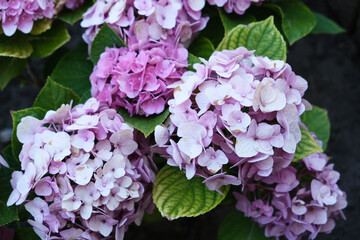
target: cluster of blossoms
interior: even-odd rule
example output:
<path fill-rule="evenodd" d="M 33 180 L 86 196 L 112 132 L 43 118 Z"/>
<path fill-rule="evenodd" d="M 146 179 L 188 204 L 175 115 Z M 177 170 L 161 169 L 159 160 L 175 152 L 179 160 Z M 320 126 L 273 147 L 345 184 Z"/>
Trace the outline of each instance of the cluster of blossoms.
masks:
<path fill-rule="evenodd" d="M 83 36 L 84 40 L 88 43 L 91 43 L 102 24 L 106 23 L 116 31 L 121 36 L 125 39 L 128 45 L 134 48 L 143 48 L 143 45 L 149 42 L 156 42 L 163 41 L 175 45 L 179 42 L 184 43 L 189 42 L 195 32 L 202 30 L 209 19 L 201 16 L 201 10 L 204 4 L 200 1 L 158 0 L 126 0 L 122 1 L 104 0 L 98 0 L 85 14 L 81 26 L 87 29 Z"/>
<path fill-rule="evenodd" d="M 128 45 L 134 48 L 141 48 L 149 42 L 167 42 L 175 45 L 179 42 L 184 45 L 188 45 L 196 32 L 202 30 L 206 25 L 209 18 L 203 17 L 201 10 L 205 7 L 206 0 L 137 0 L 133 1 L 127 0 L 122 1 L 106 0 L 99 0 L 85 13 L 81 26 L 87 29 L 83 36 L 84 40 L 90 45 L 102 24 L 106 23 L 125 39 Z M 242 15 L 252 2 L 253 3 L 261 4 L 261 0 L 207 0 L 208 4 L 224 7 L 227 12 L 235 12 Z"/>
<path fill-rule="evenodd" d="M 168 126 L 158 126 L 155 130 L 155 140 L 163 154 L 168 160 L 168 164 L 185 169 L 188 180 L 196 174 L 206 178 L 205 182 L 209 188 L 219 190 L 220 186 L 228 184 L 238 185 L 241 183 L 245 184 L 251 178 L 258 179 L 269 176 L 273 171 L 287 167 L 293 158 L 297 144 L 301 138 L 300 125 L 300 116 L 308 104 L 302 97 L 307 87 L 307 83 L 302 77 L 295 75 L 290 66 L 282 61 L 254 56 L 253 52 L 241 47 L 235 50 L 215 51 L 208 61 L 203 60 L 204 65 L 200 64 L 193 65 L 197 72 L 185 72 L 180 81 L 170 85 L 174 90 L 174 99 L 169 101 L 171 115 Z M 238 167 L 237 177 L 229 173 Z"/>
<path fill-rule="evenodd" d="M 2 28 L 6 36 L 10 36 L 14 34 L 17 29 L 24 33 L 28 33 L 32 30 L 34 22 L 39 19 L 46 18 L 52 18 L 55 13 L 54 4 L 54 0 L 13 0 L 0 0 L 0 21 L 2 24 Z"/>
<path fill-rule="evenodd" d="M 106 48 L 105 52 L 101 54 L 100 58 L 90 77 L 92 87 L 91 92 L 92 96 L 101 102 L 113 108 L 123 107 L 127 109 L 131 115 L 147 115 L 163 113 L 167 101 L 172 95 L 172 90 L 166 87 L 175 82 L 179 81 L 187 66 L 188 51 L 184 48 L 180 47 L 174 49 L 171 45 L 163 44 L 158 44 L 160 45 L 149 50 L 134 51 L 127 48 Z"/>
<path fill-rule="evenodd" d="M 34 21 L 45 18 L 51 18 L 55 15 L 56 11 L 55 0 L 0 0 L 0 22 L 1 22 L 3 31 L 6 36 L 11 36 L 15 33 L 17 29 L 24 33 L 30 33 L 33 27 Z M 83 4 L 84 0 L 68 0 L 65 4 L 66 7 L 73 10 L 77 8 L 82 4 Z"/>
<path fill-rule="evenodd" d="M 306 157 L 294 165 L 297 169 L 291 166 L 283 169 L 264 178 L 259 182 L 248 183 L 241 194 L 235 191 L 234 195 L 238 201 L 236 207 L 240 211 L 244 212 L 245 216 L 250 217 L 262 226 L 265 226 L 265 235 L 268 237 L 275 237 L 278 239 L 283 236 L 290 240 L 299 240 L 304 237 L 315 238 L 319 232 L 330 233 L 335 226 L 334 218 L 340 215 L 345 218 L 341 210 L 347 206 L 346 194 L 340 190 L 337 184 L 340 174 L 333 170 L 333 164 L 326 165 L 328 160 L 325 154 L 316 153 Z"/>
<path fill-rule="evenodd" d="M 19 157 L 22 171 L 13 171 L 11 183 L 13 190 L 6 205 L 20 204 L 26 202 L 25 207 L 35 219 L 29 221 L 38 235 L 43 239 L 103 239 L 109 237 L 122 238 L 129 224 L 133 222 L 140 223 L 144 212 L 152 210 L 153 206 L 151 199 L 151 185 L 154 180 L 156 169 L 145 138 L 124 122 L 115 110 L 104 107 L 92 97 L 84 104 L 77 105 L 73 108 L 69 105 L 64 105 L 56 111 L 48 111 L 43 120 L 28 116 L 22 119 L 17 128 L 17 136 L 23 146 Z M 30 192 L 36 195 L 34 199 L 26 200 Z"/>

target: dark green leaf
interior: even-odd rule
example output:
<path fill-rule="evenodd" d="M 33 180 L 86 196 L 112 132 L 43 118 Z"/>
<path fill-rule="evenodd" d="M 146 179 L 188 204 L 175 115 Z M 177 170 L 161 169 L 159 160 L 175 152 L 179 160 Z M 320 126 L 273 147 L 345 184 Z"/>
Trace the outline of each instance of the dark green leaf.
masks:
<path fill-rule="evenodd" d="M 90 56 L 93 63 L 95 65 L 98 61 L 100 57 L 101 53 L 103 53 L 104 52 L 106 47 L 125 47 L 126 45 L 118 35 L 106 24 L 104 24 L 96 36 L 94 40 L 91 45 L 91 52 Z"/>
<path fill-rule="evenodd" d="M 88 60 L 87 46 L 84 44 L 82 44 L 73 50 L 65 54 L 61 59 L 55 68 L 50 77 L 56 82 L 68 88 L 70 88 L 74 91 L 80 96 L 91 87 L 89 77 L 92 72 L 93 68 L 92 62 Z"/>
<path fill-rule="evenodd" d="M 29 42 L 24 36 L 20 34 L 16 34 L 11 37 L 6 37 L 4 34 L 0 35 L 0 56 L 14 57 L 19 58 L 27 58 L 32 54 L 33 50 L 33 48 Z"/>
<path fill-rule="evenodd" d="M 33 106 L 36 107 L 40 107 L 46 110 L 56 110 L 61 107 L 62 104 L 69 104 L 72 100 L 73 102 L 73 106 L 74 106 L 79 103 L 80 99 L 80 98 L 74 91 L 69 88 L 65 87 L 54 81 L 49 77 L 46 83 L 36 98 Z"/>
<path fill-rule="evenodd" d="M 225 34 L 229 32 L 232 29 L 241 24 L 246 25 L 256 21 L 256 19 L 253 15 L 246 13 L 242 15 L 241 15 L 234 13 L 229 14 L 225 12 L 222 8 L 218 8 L 219 14 L 223 25 L 225 30 Z"/>
<path fill-rule="evenodd" d="M 193 69 L 193 64 L 197 63 L 201 63 L 200 59 L 192 54 L 190 53 L 189 52 L 188 59 L 188 64 L 189 62 L 188 70 L 193 71 L 195 71 L 194 67 Z"/>
<path fill-rule="evenodd" d="M 138 130 L 142 132 L 145 136 L 146 137 L 150 135 L 155 129 L 156 126 L 162 124 L 166 119 L 169 114 L 169 110 L 167 109 L 159 115 L 153 115 L 147 116 L 149 117 L 134 115 L 136 116 L 131 117 L 127 110 L 123 108 L 119 109 L 119 114 L 123 117 L 124 121 Z"/>
<path fill-rule="evenodd" d="M 273 16 L 271 16 L 263 21 L 251 23 L 251 24 L 247 26 L 243 25 L 239 25 L 227 33 L 217 48 L 217 50 L 231 49 L 235 49 L 239 47 L 245 47 L 250 50 L 256 50 L 255 55 L 266 56 L 272 59 L 286 60 L 286 44 L 281 34 L 274 25 Z"/>
<path fill-rule="evenodd" d="M 89 8 L 93 5 L 93 1 L 89 0 L 85 0 L 85 3 L 81 6 L 78 8 L 74 10 L 66 9 L 64 9 L 59 13 L 58 18 L 66 22 L 67 23 L 72 25 L 78 21 L 82 19 L 83 15 L 87 10 Z"/>
<path fill-rule="evenodd" d="M 1 201 L 0 202 L 0 226 L 10 223 L 19 219 L 18 216 L 18 214 L 16 206 L 7 207 L 6 204 Z"/>
<path fill-rule="evenodd" d="M 316 34 L 337 34 L 345 32 L 345 30 L 336 23 L 330 19 L 323 15 L 319 13 L 313 12 L 317 20 L 316 26 L 314 28 L 311 33 Z"/>
<path fill-rule="evenodd" d="M 9 57 L 0 57 L 0 90 L 3 90 L 7 85 L 11 79 L 21 74 L 25 69 L 27 64 L 27 60 L 26 59 L 22 59 Z"/>
<path fill-rule="evenodd" d="M 313 109 L 310 111 L 306 111 L 301 115 L 301 119 L 302 121 L 306 126 L 309 130 L 310 132 L 314 132 L 319 140 L 321 140 L 323 144 L 323 149 L 325 152 L 330 136 L 330 122 L 327 111 L 326 110 L 319 107 L 313 105 Z"/>
<path fill-rule="evenodd" d="M 322 153 L 323 151 L 321 147 L 319 146 L 315 140 L 311 135 L 305 128 L 301 127 L 300 126 L 301 132 L 301 141 L 298 143 L 293 161 L 294 162 L 298 161 L 298 160 L 302 159 L 307 156 L 314 153 Z"/>
<path fill-rule="evenodd" d="M 80 102 L 78 103 L 84 104 L 88 99 L 92 97 L 91 95 L 91 91 L 89 88 L 88 90 L 84 92 L 80 99 Z"/>
<path fill-rule="evenodd" d="M 211 41 L 207 38 L 202 36 L 200 36 L 196 38 L 189 47 L 189 52 L 198 57 L 201 57 L 205 59 L 209 59 L 211 55 L 215 50 L 213 45 Z"/>
<path fill-rule="evenodd" d="M 282 18 L 282 28 L 286 37 L 291 45 L 296 41 L 300 39 L 310 33 L 316 24 L 316 19 L 312 12 L 308 8 L 305 4 L 298 0 L 281 0 L 274 3 L 266 3 L 264 6 L 272 9 L 278 13 Z"/>
<path fill-rule="evenodd" d="M 10 143 L 9 145 L 5 147 L 2 151 L 4 157 L 6 161 L 10 167 L 11 168 L 16 170 L 20 170 L 20 162 L 15 158 L 14 157 L 11 145 Z"/>
<path fill-rule="evenodd" d="M 259 227 L 257 223 L 250 218 L 244 217 L 244 214 L 239 211 L 235 209 L 227 214 L 221 223 L 219 228 L 218 235 L 218 240 L 270 240 L 274 238 L 269 238 L 265 237 L 263 229 Z"/>
<path fill-rule="evenodd" d="M 8 168 L 2 167 L 0 167 L 0 190 L 1 188 L 0 195 L 0 202 L 5 203 L 6 203 L 13 189 L 10 183 L 11 177 L 13 170 Z"/>
<path fill-rule="evenodd" d="M 215 191 L 210 191 L 205 184 L 201 182 L 205 179 L 198 177 L 193 177 L 192 179 L 188 180 L 183 172 L 179 168 L 166 165 L 159 172 L 156 177 L 153 190 L 153 200 L 162 215 L 172 220 L 181 217 L 194 217 L 205 213 L 216 207 L 225 197 L 229 189 L 229 186 L 225 186 L 221 188 L 223 195 Z"/>
<path fill-rule="evenodd" d="M 31 43 L 34 49 L 32 56 L 38 58 L 43 58 L 50 55 L 51 54 L 63 45 L 70 40 L 70 36 L 64 23 L 60 22 L 53 22 L 51 29 L 39 35 L 29 37 Z"/>
<path fill-rule="evenodd" d="M 43 109 L 39 107 L 31 107 L 33 108 L 29 108 L 13 112 L 12 115 L 13 123 L 13 127 L 11 143 L 13 154 L 16 160 L 20 159 L 18 157 L 22 147 L 22 145 L 19 141 L 16 135 L 17 127 L 23 117 L 28 116 L 32 116 L 36 118 L 41 119 L 45 116 L 46 111 Z"/>

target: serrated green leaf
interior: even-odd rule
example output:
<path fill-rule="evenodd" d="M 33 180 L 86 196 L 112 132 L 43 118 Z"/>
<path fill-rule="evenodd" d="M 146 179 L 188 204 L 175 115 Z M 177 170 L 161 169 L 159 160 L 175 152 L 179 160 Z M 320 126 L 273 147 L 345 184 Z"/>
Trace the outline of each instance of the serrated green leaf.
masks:
<path fill-rule="evenodd" d="M 309 130 L 310 132 L 314 132 L 319 140 L 321 140 L 323 144 L 323 149 L 325 152 L 330 136 L 330 122 L 327 111 L 326 110 L 319 107 L 313 105 L 313 107 L 311 111 L 306 111 L 301 115 L 301 119 L 302 121 L 306 126 Z"/>
<path fill-rule="evenodd" d="M 36 118 L 41 119 L 45 116 L 46 111 L 43 109 L 39 107 L 31 107 L 33 108 L 29 108 L 13 112 L 12 114 L 13 124 L 12 136 L 11 143 L 11 147 L 13 152 L 14 158 L 18 161 L 19 161 L 19 157 L 18 157 L 22 147 L 22 145 L 19 141 L 16 135 L 17 127 L 23 117 L 28 116 L 32 116 Z"/>
<path fill-rule="evenodd" d="M 70 40 L 70 34 L 69 36 L 65 23 L 56 21 L 52 23 L 52 27 L 47 31 L 39 35 L 33 36 L 29 36 L 29 39 L 32 45 L 34 50 L 32 56 L 38 58 L 43 58 L 50 55 L 51 54 Z"/>
<path fill-rule="evenodd" d="M 20 170 L 20 162 L 15 159 L 13 153 L 12 148 L 10 143 L 9 145 L 5 147 L 2 151 L 4 157 L 6 161 L 10 167 L 11 168 L 16 170 Z"/>
<path fill-rule="evenodd" d="M 192 179 L 188 180 L 183 172 L 179 168 L 166 165 L 159 172 L 156 177 L 153 190 L 153 198 L 154 202 L 161 214 L 169 219 L 176 219 L 182 217 L 194 217 L 205 213 L 213 209 L 224 199 L 229 189 L 229 186 L 225 186 L 221 188 L 223 195 L 215 191 L 210 191 L 205 184 L 202 183 L 203 179 L 199 177 L 193 177 Z"/>
<path fill-rule="evenodd" d="M 314 153 L 322 153 L 323 151 L 323 149 L 319 146 L 315 140 L 311 135 L 305 128 L 301 127 L 300 126 L 301 132 L 301 141 L 298 143 L 293 161 L 294 162 L 298 161 L 298 160 L 302 159 L 307 156 Z"/>
<path fill-rule="evenodd" d="M 270 240 L 275 238 L 269 238 L 265 237 L 264 233 L 264 229 L 260 228 L 257 223 L 250 218 L 245 217 L 243 213 L 235 209 L 227 214 L 220 224 L 218 232 L 218 240 Z"/>
<path fill-rule="evenodd" d="M 27 58 L 31 55 L 33 51 L 33 47 L 32 46 L 29 42 L 23 35 L 19 34 L 16 34 L 11 37 L 8 37 L 4 35 L 0 35 L 0 56 L 12 57 L 19 58 L 23 58 L 21 59 Z"/>
<path fill-rule="evenodd" d="M 156 126 L 161 124 L 165 121 L 169 114 L 169 110 L 165 109 L 161 114 L 155 115 L 151 115 L 147 117 L 143 116 L 139 116 L 137 115 L 130 117 L 130 115 L 126 109 L 122 108 L 120 108 L 119 113 L 123 118 L 125 122 L 132 126 L 143 133 L 146 137 L 150 135 L 155 129 Z"/>
<path fill-rule="evenodd" d="M 6 204 L 1 201 L 0 202 L 0 226 L 10 223 L 14 221 L 19 220 L 18 215 L 17 209 L 16 206 L 7 207 Z"/>
<path fill-rule="evenodd" d="M 273 16 L 271 16 L 263 21 L 257 22 L 252 23 L 247 26 L 245 25 L 239 25 L 227 33 L 217 48 L 217 50 L 231 49 L 235 49 L 239 47 L 245 47 L 250 50 L 256 50 L 254 55 L 266 56 L 272 59 L 286 60 L 286 44 L 281 34 L 274 25 L 274 21 Z"/>
<path fill-rule="evenodd" d="M 58 15 L 58 18 L 71 25 L 82 19 L 83 15 L 87 10 L 89 8 L 93 5 L 93 1 L 89 0 L 85 0 L 84 4 L 78 8 L 74 10 L 67 9 L 63 9 Z"/>
<path fill-rule="evenodd" d="M 237 26 L 241 24 L 246 25 L 256 21 L 256 19 L 252 14 L 246 13 L 242 15 L 240 15 L 235 13 L 231 13 L 231 14 L 225 12 L 222 8 L 218 8 L 219 14 L 223 25 L 225 30 L 225 34 Z"/>
<path fill-rule="evenodd" d="M 10 81 L 10 80 L 19 75 L 26 69 L 27 61 L 28 63 L 27 59 L 23 59 L 8 57 L 0 57 L 0 90 L 3 90 L 7 85 Z"/>
<path fill-rule="evenodd" d="M 213 45 L 211 41 L 207 38 L 202 36 L 199 36 L 192 42 L 188 49 L 190 53 L 198 57 L 201 57 L 205 59 L 209 59 L 211 55 L 215 50 Z"/>
<path fill-rule="evenodd" d="M 280 15 L 282 19 L 282 28 L 285 35 L 288 40 L 290 45 L 291 45 L 296 41 L 300 39 L 310 33 L 316 24 L 316 19 L 314 15 L 311 11 L 305 4 L 298 0 L 281 0 L 274 3 L 268 3 L 264 4 L 264 6 L 272 9 Z"/>
<path fill-rule="evenodd" d="M 17 228 L 15 232 L 14 239 L 12 240 L 40 240 L 39 236 L 34 232 L 33 228 Z"/>
<path fill-rule="evenodd" d="M 62 104 L 69 104 L 72 100 L 74 106 L 79 103 L 80 99 L 80 98 L 72 89 L 65 87 L 58 83 L 54 81 L 49 77 L 46 83 L 36 98 L 33 106 L 36 107 L 40 107 L 46 110 L 56 110 L 61 107 Z"/>
<path fill-rule="evenodd" d="M 0 195 L 0 202 L 6 203 L 13 189 L 12 188 L 10 183 L 11 177 L 13 170 L 8 168 L 2 167 L 0 169 L 0 190 L 1 188 Z"/>
<path fill-rule="evenodd" d="M 319 13 L 313 12 L 313 13 L 317 20 L 317 22 L 314 28 L 311 32 L 313 34 L 337 34 L 345 32 L 345 30 L 336 23 L 330 19 L 323 15 Z"/>
<path fill-rule="evenodd" d="M 68 88 L 70 88 L 74 91 L 80 96 L 91 87 L 89 77 L 93 70 L 93 65 L 88 59 L 87 47 L 84 43 L 78 46 L 78 47 L 64 55 L 56 66 L 54 70 L 51 75 L 51 78 L 56 82 Z"/>
<path fill-rule="evenodd" d="M 34 22 L 34 25 L 32 29 L 30 34 L 34 35 L 38 35 L 50 29 L 52 24 L 53 19 L 44 18 L 39 20 L 38 20 Z"/>
<path fill-rule="evenodd" d="M 125 47 L 126 45 L 120 37 L 106 24 L 104 24 L 96 36 L 94 40 L 91 45 L 91 52 L 90 56 L 93 63 L 95 65 L 98 61 L 100 57 L 101 53 L 103 53 L 104 52 L 106 47 L 115 47 L 113 46 L 120 47 Z"/>

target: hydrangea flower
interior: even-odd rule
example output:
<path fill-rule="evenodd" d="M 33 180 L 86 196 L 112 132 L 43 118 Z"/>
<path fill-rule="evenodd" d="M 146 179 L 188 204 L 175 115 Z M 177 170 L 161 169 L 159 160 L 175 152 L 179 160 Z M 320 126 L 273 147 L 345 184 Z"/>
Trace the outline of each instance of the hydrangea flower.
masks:
<path fill-rule="evenodd" d="M 315 153 L 308 156 L 295 164 L 296 168 L 290 166 L 279 171 L 273 173 L 269 176 L 264 178 L 259 182 L 251 181 L 245 186 L 242 193 L 234 192 L 237 202 L 236 208 L 265 228 L 265 235 L 268 237 L 285 237 L 290 240 L 297 240 L 305 238 L 314 239 L 319 232 L 330 233 L 335 226 L 335 218 L 340 215 L 343 219 L 345 217 L 342 211 L 347 205 L 346 194 L 339 189 L 337 182 L 340 176 L 333 168 L 333 164 L 327 164 L 329 158 L 324 154 L 319 154 Z M 315 159 L 322 162 L 314 168 L 312 167 Z"/>
<path fill-rule="evenodd" d="M 208 17 L 201 17 L 201 10 L 204 5 L 204 1 L 176 0 L 167 0 L 163 1 L 149 0 L 137 0 L 133 1 L 127 0 L 121 1 L 99 0 L 85 13 L 82 21 L 81 26 L 87 29 L 83 36 L 84 40 L 90 45 L 102 24 L 106 23 L 119 34 L 122 38 L 126 40 L 127 45 L 134 49 L 140 49 L 151 48 L 151 43 L 149 47 L 147 44 L 154 42 L 166 42 L 176 46 L 178 42 L 186 45 L 194 37 L 194 33 L 203 29 L 208 21 Z"/>
<path fill-rule="evenodd" d="M 202 59 L 203 64 L 194 64 L 195 72 L 185 72 L 180 81 L 174 83 L 168 87 L 174 89 L 174 99 L 169 101 L 170 111 L 170 123 L 166 126 L 155 128 L 155 139 L 162 150 L 162 154 L 168 159 L 168 164 L 184 169 L 189 180 L 196 174 L 207 178 L 212 177 L 212 181 L 205 181 L 209 188 L 217 190 L 221 184 L 215 184 L 216 176 L 224 173 L 238 177 L 232 180 L 234 184 L 246 183 L 250 179 L 259 179 L 269 176 L 273 171 L 285 168 L 290 164 L 295 152 L 296 146 L 301 139 L 300 126 L 300 116 L 308 105 L 302 98 L 307 87 L 307 83 L 302 77 L 295 75 L 290 66 L 282 61 L 270 59 L 266 57 L 254 56 L 254 52 L 241 47 L 234 50 L 215 51 L 207 61 Z M 284 186 L 293 178 L 288 174 L 284 175 Z M 227 170 L 223 169 L 224 164 L 231 167 Z M 220 176 L 219 183 L 224 182 Z M 231 184 L 230 178 L 225 182 Z M 168 131 L 163 130 L 168 127 Z"/>
<path fill-rule="evenodd" d="M 179 47 L 174 49 L 171 45 L 163 45 L 147 50 L 134 51 L 127 48 L 106 48 L 104 53 L 102 53 L 99 60 L 90 77 L 91 85 L 91 92 L 92 96 L 102 103 L 104 103 L 113 108 L 123 107 L 127 109 L 131 115 L 135 114 L 148 116 L 154 114 L 158 114 L 164 111 L 166 103 L 172 95 L 172 90 L 166 87 L 169 85 L 180 80 L 182 74 L 187 66 L 187 59 L 188 53 L 185 48 Z"/>
<path fill-rule="evenodd" d="M 249 8 L 252 3 L 259 5 L 261 4 L 263 0 L 207 0 L 208 3 L 212 5 L 215 5 L 219 7 L 224 7 L 225 11 L 228 13 L 234 12 L 240 15 L 244 14 L 247 9 Z"/>
<path fill-rule="evenodd" d="M 13 171 L 11 182 L 13 189 L 6 205 L 21 204 L 25 202 L 25 208 L 34 217 L 29 222 L 41 239 L 57 238 L 74 239 L 103 239 L 110 236 L 116 239 L 123 239 L 124 233 L 132 222 L 140 224 L 144 211 L 152 211 L 151 188 L 155 177 L 156 167 L 152 161 L 152 156 L 144 136 L 125 123 L 115 110 L 104 107 L 96 99 L 91 98 L 84 104 L 80 104 L 72 108 L 68 105 L 63 105 L 56 111 L 48 111 L 42 120 L 29 116 L 22 119 L 17 128 L 17 136 L 23 146 L 19 157 L 22 171 Z M 32 200 L 26 200 L 30 192 L 36 195 Z"/>
<path fill-rule="evenodd" d="M 11 36 L 18 30 L 26 34 L 31 32 L 35 21 L 45 18 L 51 18 L 55 15 L 57 10 L 56 7 L 56 1 L 52 0 L 0 0 L 0 20 L 4 34 L 7 36 Z M 77 8 L 82 4 L 83 4 L 84 0 L 68 0 L 65 4 L 66 7 L 73 10 Z"/>

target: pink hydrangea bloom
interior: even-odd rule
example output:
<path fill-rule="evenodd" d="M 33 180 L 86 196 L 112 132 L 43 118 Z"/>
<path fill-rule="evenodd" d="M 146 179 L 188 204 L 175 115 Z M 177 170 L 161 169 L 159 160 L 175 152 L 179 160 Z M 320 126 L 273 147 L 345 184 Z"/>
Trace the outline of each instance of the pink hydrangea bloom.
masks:
<path fill-rule="evenodd" d="M 42 239 L 57 238 L 103 239 L 107 237 L 122 239 L 124 234 L 114 234 L 119 232 L 124 233 L 132 222 L 140 222 L 145 211 L 151 211 L 153 207 L 151 199 L 151 186 L 154 181 L 156 167 L 152 161 L 152 154 L 148 149 L 144 136 L 125 123 L 121 117 L 114 109 L 109 109 L 92 98 L 84 104 L 80 104 L 72 108 L 68 105 L 64 105 L 56 111 L 48 111 L 44 119 L 40 120 L 30 116 L 23 118 L 17 127 L 17 137 L 23 145 L 20 157 L 22 171 L 13 171 L 11 182 L 13 189 L 6 205 L 20 204 L 24 202 L 29 194 L 33 193 L 36 197 L 32 200 L 26 202 L 25 208 L 34 217 L 34 221 L 29 220 L 35 231 Z"/>
<path fill-rule="evenodd" d="M 268 237 L 274 237 L 279 238 L 284 237 L 291 240 L 299 240 L 305 238 L 314 239 L 319 232 L 330 233 L 335 226 L 335 218 L 339 215 L 344 218 L 343 210 L 347 205 L 346 194 L 340 190 L 337 184 L 339 177 L 339 173 L 333 170 L 333 164 L 326 165 L 328 161 L 326 154 L 312 154 L 307 157 L 294 164 L 297 168 L 290 166 L 272 174 L 265 178 L 261 179 L 261 182 L 252 181 L 245 185 L 242 193 L 234 192 L 234 196 L 238 200 L 236 208 L 265 228 L 265 235 Z M 313 164 L 309 166 L 310 159 L 318 159 L 321 163 L 322 167 Z M 328 182 L 328 175 L 337 176 Z M 258 195 L 261 198 L 253 198 Z"/>
<path fill-rule="evenodd" d="M 166 103 L 172 96 L 172 90 L 166 87 L 169 85 L 180 80 L 182 73 L 184 73 L 187 66 L 187 57 L 188 53 L 185 48 L 179 47 L 174 49 L 169 45 L 165 44 L 148 50 L 133 51 L 126 48 L 106 48 L 105 52 L 101 54 L 100 58 L 91 75 L 90 79 L 92 86 L 91 90 L 92 96 L 102 103 L 105 103 L 113 108 L 123 107 L 127 109 L 131 115 L 137 114 L 148 116 L 154 114 L 158 114 L 164 111 Z"/>
<path fill-rule="evenodd" d="M 174 99 L 169 101 L 171 122 L 167 133 L 163 127 L 155 128 L 155 139 L 164 156 L 168 159 L 168 164 L 184 169 L 189 179 L 196 174 L 206 178 L 224 173 L 223 166 L 227 164 L 238 169 L 237 181 L 233 180 L 234 185 L 240 182 L 245 183 L 250 179 L 260 179 L 270 176 L 273 171 L 279 171 L 285 168 L 290 164 L 295 152 L 296 146 L 301 139 L 300 126 L 300 116 L 305 108 L 303 97 L 307 85 L 306 81 L 293 73 L 290 66 L 282 61 L 254 56 L 254 52 L 242 47 L 234 50 L 215 51 L 208 60 L 202 60 L 204 64 L 194 64 L 195 72 L 185 72 L 180 81 L 174 83 L 168 87 L 174 89 Z M 277 187 L 284 191 L 296 187 L 295 175 L 289 170 L 283 170 L 281 184 Z M 218 186 L 214 181 L 222 181 L 216 179 L 205 183 Z M 302 86 L 297 88 L 290 87 L 293 85 Z M 225 183 L 231 183 L 229 178 Z M 296 102 L 292 97 L 297 96 Z"/>

